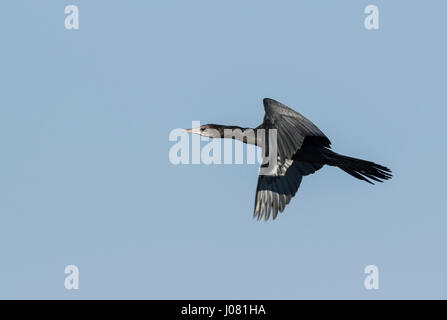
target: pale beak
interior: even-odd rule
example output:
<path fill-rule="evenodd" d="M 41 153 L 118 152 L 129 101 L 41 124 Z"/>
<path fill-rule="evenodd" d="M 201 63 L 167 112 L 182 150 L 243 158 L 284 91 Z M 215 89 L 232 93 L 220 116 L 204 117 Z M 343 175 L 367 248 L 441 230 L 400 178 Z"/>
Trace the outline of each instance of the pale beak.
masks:
<path fill-rule="evenodd" d="M 200 127 L 196 127 L 196 128 L 187 129 L 183 130 L 188 133 L 191 133 L 200 134 L 201 130 L 200 132 Z"/>

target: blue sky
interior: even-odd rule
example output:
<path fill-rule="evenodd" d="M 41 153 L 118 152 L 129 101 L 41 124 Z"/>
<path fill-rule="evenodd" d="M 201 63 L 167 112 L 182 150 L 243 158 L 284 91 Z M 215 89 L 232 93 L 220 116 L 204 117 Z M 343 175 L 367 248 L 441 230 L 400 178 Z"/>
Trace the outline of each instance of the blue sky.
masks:
<path fill-rule="evenodd" d="M 446 298 L 447 278 L 445 180 L 445 140 L 447 51 L 445 16 L 447 5 L 440 1 L 210 1 L 27 1 L 4 1 L 0 6 L 1 59 L 0 132 L 1 163 L 0 176 L 0 298 L 80 299 L 105 298 L 167 299 L 172 298 L 294 299 L 309 298 L 337 299 Z M 190 126 L 191 120 L 254 127 L 263 122 L 263 97 L 275 98 L 307 116 L 331 139 L 335 151 L 390 166 L 396 177 L 383 184 L 372 186 L 355 179 L 334 167 L 327 167 L 304 179 L 297 195 L 278 220 L 259 223 L 252 219 L 258 165 L 173 165 L 169 162 L 170 130 Z M 64 28 L 64 8 L 71 3 L 80 7 L 80 30 L 69 31 Z M 369 291 L 363 287 L 365 265 L 376 264 L 380 271 L 380 289 Z M 369 31 L 364 28 L 364 8 L 373 3 L 380 9 L 380 30 Z M 79 290 L 64 289 L 64 267 L 73 264 L 80 268 Z"/>

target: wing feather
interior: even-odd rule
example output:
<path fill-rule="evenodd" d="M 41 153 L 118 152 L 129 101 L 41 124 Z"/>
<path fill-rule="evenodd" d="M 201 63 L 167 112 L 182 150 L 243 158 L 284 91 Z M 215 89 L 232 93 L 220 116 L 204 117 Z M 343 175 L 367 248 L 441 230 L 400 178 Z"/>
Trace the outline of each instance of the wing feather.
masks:
<path fill-rule="evenodd" d="M 294 197 L 301 183 L 303 176 L 313 173 L 321 167 L 316 167 L 305 162 L 296 160 L 287 160 L 282 162 L 279 160 L 277 169 L 275 175 L 259 175 L 256 193 L 254 211 L 253 217 L 259 221 L 263 218 L 267 221 L 271 217 L 275 220 L 279 212 L 283 212 L 285 208 L 293 197 Z"/>
<path fill-rule="evenodd" d="M 260 126 L 265 129 L 277 129 L 277 144 L 278 156 L 284 159 L 292 159 L 293 155 L 301 148 L 305 138 L 309 136 L 316 137 L 315 141 L 322 146 L 330 147 L 330 141 L 318 127 L 309 120 L 297 112 L 283 104 L 273 99 L 267 98 L 263 100 L 265 112 L 264 123 Z"/>
<path fill-rule="evenodd" d="M 266 98 L 264 102 L 265 113 L 264 122 L 257 128 L 268 129 L 277 129 L 277 162 L 276 166 L 269 167 L 269 174 L 259 175 L 256 193 L 254 211 L 253 217 L 259 221 L 263 218 L 267 220 L 271 217 L 276 220 L 278 211 L 282 213 L 291 200 L 295 195 L 301 183 L 303 176 L 313 173 L 322 167 L 322 164 L 308 162 L 297 160 L 293 160 L 293 156 L 299 151 L 306 137 L 312 137 L 312 143 L 321 146 L 330 147 L 330 141 L 313 123 L 297 112 L 275 100 Z M 267 136 L 264 144 L 258 146 L 269 149 Z"/>

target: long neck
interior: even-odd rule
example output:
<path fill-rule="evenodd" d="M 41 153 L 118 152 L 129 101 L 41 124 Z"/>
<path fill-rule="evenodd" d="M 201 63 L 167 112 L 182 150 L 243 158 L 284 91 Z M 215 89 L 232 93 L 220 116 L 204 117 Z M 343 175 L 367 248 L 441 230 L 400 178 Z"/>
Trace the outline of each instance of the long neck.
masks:
<path fill-rule="evenodd" d="M 237 126 L 218 125 L 216 128 L 219 132 L 221 137 L 224 138 L 233 139 L 241 141 L 247 144 L 258 145 L 257 138 L 257 134 L 256 129 L 248 128 L 244 128 Z"/>

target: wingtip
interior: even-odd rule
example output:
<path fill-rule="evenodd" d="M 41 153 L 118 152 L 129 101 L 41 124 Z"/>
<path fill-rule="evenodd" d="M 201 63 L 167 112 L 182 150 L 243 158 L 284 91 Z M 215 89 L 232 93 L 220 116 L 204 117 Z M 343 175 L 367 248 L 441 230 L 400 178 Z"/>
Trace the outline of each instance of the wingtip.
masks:
<path fill-rule="evenodd" d="M 279 102 L 274 99 L 270 98 L 264 98 L 263 100 L 263 104 L 266 106 L 273 104 L 279 104 Z"/>

